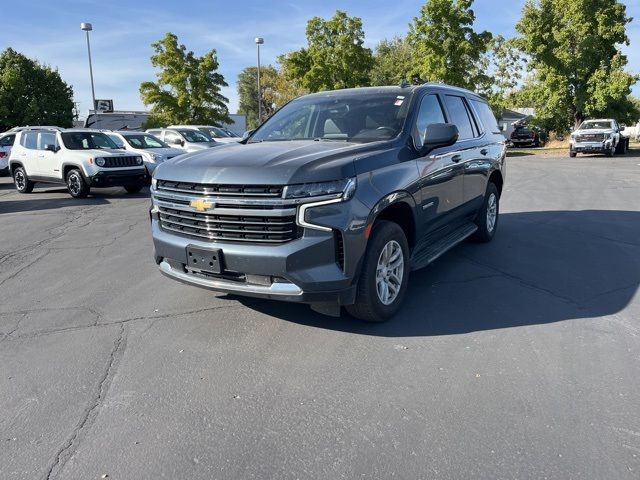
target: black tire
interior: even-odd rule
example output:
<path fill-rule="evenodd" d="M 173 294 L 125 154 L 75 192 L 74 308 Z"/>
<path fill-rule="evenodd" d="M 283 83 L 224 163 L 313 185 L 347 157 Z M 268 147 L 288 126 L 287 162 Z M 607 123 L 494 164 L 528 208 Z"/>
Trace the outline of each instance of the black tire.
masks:
<path fill-rule="evenodd" d="M 125 185 L 124 187 L 127 193 L 133 194 L 138 193 L 142 190 L 143 186 L 141 185 Z"/>
<path fill-rule="evenodd" d="M 577 152 L 571 151 L 569 153 L 570 158 L 575 158 L 577 156 Z"/>
<path fill-rule="evenodd" d="M 540 140 L 538 139 L 537 138 L 534 142 L 533 147 L 535 148 L 539 148 L 540 146 Z"/>
<path fill-rule="evenodd" d="M 66 182 L 68 190 L 71 196 L 75 198 L 85 198 L 89 195 L 90 189 L 81 173 L 79 169 L 72 169 L 67 173 L 66 178 Z"/>
<path fill-rule="evenodd" d="M 9 174 L 9 168 L 7 167 L 8 168 L 0 169 L 0 176 L 8 176 Z"/>
<path fill-rule="evenodd" d="M 346 307 L 348 313 L 357 318 L 369 322 L 383 322 L 394 316 L 400 308 L 404 297 L 406 293 L 409 273 L 409 249 L 406 237 L 402 229 L 395 223 L 387 221 L 380 221 L 375 223 L 367 247 L 357 288 L 355 304 Z M 402 273 L 398 288 L 394 298 L 387 304 L 383 303 L 378 292 L 378 280 L 377 276 L 379 262 L 383 260 L 383 251 L 385 247 L 397 249 L 396 245 L 400 247 L 402 254 Z M 387 284 L 391 278 L 387 275 Z M 387 294 L 392 295 L 387 288 Z"/>
<path fill-rule="evenodd" d="M 625 141 L 622 139 L 621 139 L 616 147 L 616 154 L 624 154 L 625 152 Z"/>
<path fill-rule="evenodd" d="M 606 156 L 609 157 L 613 157 L 615 154 L 617 150 L 617 147 L 612 145 L 610 149 L 606 152 Z"/>
<path fill-rule="evenodd" d="M 32 192 L 34 187 L 34 182 L 29 179 L 25 170 L 23 166 L 18 166 L 13 172 L 14 185 L 15 185 L 17 191 L 24 194 Z"/>
<path fill-rule="evenodd" d="M 475 222 L 478 227 L 472 238 L 478 242 L 485 243 L 490 242 L 493 238 L 497 230 L 499 218 L 499 206 L 500 196 L 497 186 L 493 183 L 488 183 L 483 205 L 476 218 Z M 493 218 L 493 221 L 490 220 L 490 214 Z"/>

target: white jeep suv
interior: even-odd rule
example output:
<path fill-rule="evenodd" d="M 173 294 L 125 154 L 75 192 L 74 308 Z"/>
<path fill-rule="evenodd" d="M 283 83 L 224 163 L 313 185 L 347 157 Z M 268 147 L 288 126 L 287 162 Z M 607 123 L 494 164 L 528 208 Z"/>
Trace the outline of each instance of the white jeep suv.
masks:
<path fill-rule="evenodd" d="M 105 134 L 95 130 L 76 129 L 62 130 L 42 130 L 26 130 L 18 132 L 9 159 L 9 167 L 17 190 L 22 193 L 28 193 L 32 191 L 36 182 L 65 184 L 73 197 L 82 198 L 89 194 L 90 188 L 122 186 L 130 193 L 138 193 L 148 181 L 148 177 L 141 155 L 133 155 L 122 150 Z"/>

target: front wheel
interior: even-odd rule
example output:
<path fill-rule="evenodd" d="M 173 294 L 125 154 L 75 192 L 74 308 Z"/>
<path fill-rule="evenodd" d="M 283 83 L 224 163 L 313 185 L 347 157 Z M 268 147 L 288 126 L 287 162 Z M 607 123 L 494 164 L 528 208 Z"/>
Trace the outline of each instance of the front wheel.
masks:
<path fill-rule="evenodd" d="M 69 192 L 72 197 L 77 198 L 84 198 L 88 196 L 90 188 L 85 181 L 81 173 L 78 169 L 72 169 L 67 173 L 66 180 L 67 187 Z"/>
<path fill-rule="evenodd" d="M 569 154 L 570 158 L 575 158 L 577 156 L 577 152 L 570 150 Z"/>
<path fill-rule="evenodd" d="M 365 255 L 361 273 L 357 288 L 355 304 L 346 307 L 347 311 L 353 316 L 368 322 L 383 322 L 395 315 L 400 308 L 406 292 L 409 272 L 409 249 L 406 237 L 402 229 L 395 223 L 387 221 L 378 221 L 374 226 Z"/>
<path fill-rule="evenodd" d="M 142 190 L 143 186 L 141 185 L 125 185 L 124 187 L 126 191 L 127 192 L 131 194 L 139 193 Z"/>
<path fill-rule="evenodd" d="M 13 173 L 13 177 L 15 186 L 17 191 L 21 193 L 28 193 L 32 192 L 34 187 L 34 183 L 28 177 L 26 172 L 24 168 L 20 166 L 15 169 Z"/>
<path fill-rule="evenodd" d="M 499 213 L 499 198 L 500 198 L 498 190 L 494 183 L 489 183 L 487 189 L 483 205 L 476 218 L 475 222 L 478 228 L 474 234 L 474 239 L 480 242 L 486 243 L 492 240 L 497 229 Z"/>

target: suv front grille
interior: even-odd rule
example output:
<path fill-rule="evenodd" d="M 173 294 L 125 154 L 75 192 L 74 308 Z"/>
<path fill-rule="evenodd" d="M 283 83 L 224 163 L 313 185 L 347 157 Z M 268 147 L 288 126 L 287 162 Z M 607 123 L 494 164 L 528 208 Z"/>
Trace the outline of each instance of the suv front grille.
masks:
<path fill-rule="evenodd" d="M 104 168 L 131 167 L 135 166 L 139 166 L 137 159 L 140 157 L 132 156 L 114 156 L 112 157 L 103 157 L 105 161 Z"/>
<path fill-rule="evenodd" d="M 192 194 L 209 195 L 220 196 L 247 197 L 257 198 L 261 197 L 270 198 L 281 198 L 284 186 L 260 185 L 230 185 L 208 184 L 203 184 L 187 182 L 179 182 L 164 180 L 157 180 L 157 189 L 162 190 Z"/>
<path fill-rule="evenodd" d="M 577 142 L 600 142 L 604 141 L 607 137 L 609 135 L 605 134 L 598 133 L 596 134 L 582 134 L 577 136 L 576 139 Z"/>
<path fill-rule="evenodd" d="M 159 207 L 159 215 L 161 227 L 166 230 L 188 236 L 196 237 L 201 239 L 246 242 L 275 243 L 283 243 L 298 238 L 298 227 L 295 221 L 295 216 L 272 217 L 266 216 L 243 215 L 239 216 L 229 215 L 208 214 L 164 207 Z"/>

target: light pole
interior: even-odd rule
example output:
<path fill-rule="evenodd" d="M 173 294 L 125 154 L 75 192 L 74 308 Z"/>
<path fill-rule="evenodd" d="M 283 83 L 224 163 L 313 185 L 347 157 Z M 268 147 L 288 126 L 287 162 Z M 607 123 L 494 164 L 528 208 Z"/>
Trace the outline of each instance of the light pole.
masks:
<path fill-rule="evenodd" d="M 261 123 L 262 119 L 261 90 L 260 85 L 260 45 L 264 44 L 264 39 L 261 37 L 256 37 L 255 42 L 257 46 L 257 87 L 258 93 L 257 91 L 258 107 L 258 127 Z"/>
<path fill-rule="evenodd" d="M 81 30 L 86 32 L 87 43 L 89 64 L 91 83 L 92 96 L 93 104 L 93 109 L 95 113 L 96 104 L 93 74 L 92 67 L 91 51 L 90 46 L 89 32 L 92 31 L 92 23 L 81 23 Z"/>

